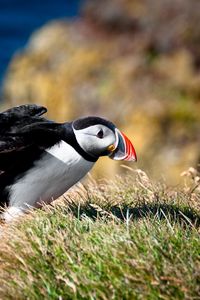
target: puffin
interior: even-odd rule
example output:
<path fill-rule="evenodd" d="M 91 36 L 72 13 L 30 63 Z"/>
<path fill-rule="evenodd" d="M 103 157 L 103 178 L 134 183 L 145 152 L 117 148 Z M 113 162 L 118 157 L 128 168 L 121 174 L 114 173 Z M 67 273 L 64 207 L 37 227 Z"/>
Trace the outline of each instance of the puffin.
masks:
<path fill-rule="evenodd" d="M 34 104 L 27 104 L 11 108 L 5 111 L 0 113 L 0 199 L 1 217 L 6 223 L 14 218 L 25 213 L 31 208 L 40 208 L 44 203 L 49 204 L 62 195 L 70 188 L 84 177 L 92 168 L 97 161 L 102 156 L 107 156 L 114 160 L 137 161 L 136 152 L 133 145 L 126 135 L 119 130 L 113 123 L 103 118 L 95 116 L 82 117 L 71 122 L 58 123 L 43 117 L 43 114 L 48 111 L 45 107 Z"/>

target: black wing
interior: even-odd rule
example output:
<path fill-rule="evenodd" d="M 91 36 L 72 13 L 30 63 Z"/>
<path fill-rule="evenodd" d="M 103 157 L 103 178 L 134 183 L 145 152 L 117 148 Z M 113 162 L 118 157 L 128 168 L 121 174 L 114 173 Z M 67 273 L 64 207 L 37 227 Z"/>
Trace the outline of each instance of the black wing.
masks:
<path fill-rule="evenodd" d="M 35 105 L 24 105 L 12 108 L 0 114 L 0 206 L 7 203 L 8 196 L 5 187 L 13 183 L 16 177 L 20 177 L 28 169 L 34 164 L 34 161 L 38 159 L 43 154 L 45 149 L 50 147 L 59 142 L 64 134 L 64 129 L 63 125 L 46 119 L 41 117 L 47 110 L 43 107 Z"/>
<path fill-rule="evenodd" d="M 1 113 L 0 114 L 0 136 L 9 134 L 8 133 L 8 132 L 12 132 L 16 130 L 18 130 L 22 127 L 26 125 L 31 124 L 34 122 L 37 122 L 39 117 L 46 112 L 48 111 L 45 107 L 39 106 L 32 104 L 34 105 L 23 105 L 9 109 Z"/>
<path fill-rule="evenodd" d="M 47 148 L 52 146 L 58 142 L 62 138 L 63 130 L 63 125 L 58 123 L 53 122 L 39 116 L 47 111 L 46 108 L 34 105 L 24 105 L 18 107 L 12 108 L 0 114 L 0 181 L 5 174 L 11 170 L 16 169 L 21 165 L 29 161 L 33 161 L 39 155 Z"/>
<path fill-rule="evenodd" d="M 0 114 L 0 118 L 3 114 L 3 116 L 7 116 L 9 119 L 11 116 L 15 116 L 17 118 L 21 116 L 26 116 L 24 115 L 33 116 L 40 116 L 48 111 L 47 110 L 45 107 L 36 105 L 34 104 L 25 104 L 27 105 L 22 105 L 15 107 L 9 109 L 1 113 Z"/>
<path fill-rule="evenodd" d="M 41 117 L 47 110 L 45 107 L 34 105 L 23 105 L 21 106 L 15 107 L 0 113 L 0 169 L 2 164 L 1 154 L 16 152 L 20 151 L 24 149 L 33 145 L 40 148 L 45 148 L 49 147 L 58 142 L 61 137 L 62 132 L 63 128 L 62 124 L 56 123 Z"/>

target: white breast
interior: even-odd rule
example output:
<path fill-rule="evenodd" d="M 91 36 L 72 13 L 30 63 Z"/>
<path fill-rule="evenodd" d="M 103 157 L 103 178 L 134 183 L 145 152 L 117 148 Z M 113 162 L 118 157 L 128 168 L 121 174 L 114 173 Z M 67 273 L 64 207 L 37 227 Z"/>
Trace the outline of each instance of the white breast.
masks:
<path fill-rule="evenodd" d="M 60 196 L 83 177 L 84 177 L 94 164 L 93 162 L 86 161 L 82 156 L 75 151 L 73 147 L 63 141 L 51 148 L 47 149 L 41 160 L 37 161 L 32 169 L 27 172 L 24 177 L 19 179 L 14 185 L 10 186 L 10 202 L 9 206 L 27 209 L 28 206 L 37 207 L 39 203 L 44 202 L 49 203 Z"/>

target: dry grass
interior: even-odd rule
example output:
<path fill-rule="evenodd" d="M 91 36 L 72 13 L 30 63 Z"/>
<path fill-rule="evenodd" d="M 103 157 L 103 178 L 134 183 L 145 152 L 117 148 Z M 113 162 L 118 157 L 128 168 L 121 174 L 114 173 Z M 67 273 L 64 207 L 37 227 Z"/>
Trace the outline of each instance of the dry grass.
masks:
<path fill-rule="evenodd" d="M 86 186 L 81 185 L 62 199 L 55 202 L 53 206 L 48 206 L 41 210 L 37 210 L 11 225 L 3 226 L 1 242 L 0 299 L 127 299 L 199 299 L 200 291 L 200 241 L 199 237 L 200 215 L 200 191 L 194 177 L 190 185 L 186 185 L 180 189 L 167 188 L 164 184 L 151 182 L 145 173 L 139 170 L 135 173 L 130 172 L 126 176 L 117 178 L 112 182 L 95 182 L 91 180 Z"/>

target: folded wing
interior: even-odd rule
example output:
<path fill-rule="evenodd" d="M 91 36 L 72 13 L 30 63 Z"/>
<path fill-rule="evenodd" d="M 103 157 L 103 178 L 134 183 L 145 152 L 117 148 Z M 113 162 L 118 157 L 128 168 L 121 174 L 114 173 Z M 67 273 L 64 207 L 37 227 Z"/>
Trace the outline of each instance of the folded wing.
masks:
<path fill-rule="evenodd" d="M 21 106 L 15 107 L 1 113 L 0 114 L 0 191 L 2 186 L 9 184 L 13 177 L 17 176 L 19 172 L 24 172 L 25 168 L 30 167 L 34 160 L 38 158 L 43 153 L 45 149 L 51 147 L 59 141 L 63 128 L 62 124 L 53 122 L 41 117 L 47 110 L 47 109 L 41 106 L 33 105 L 23 105 Z"/>

